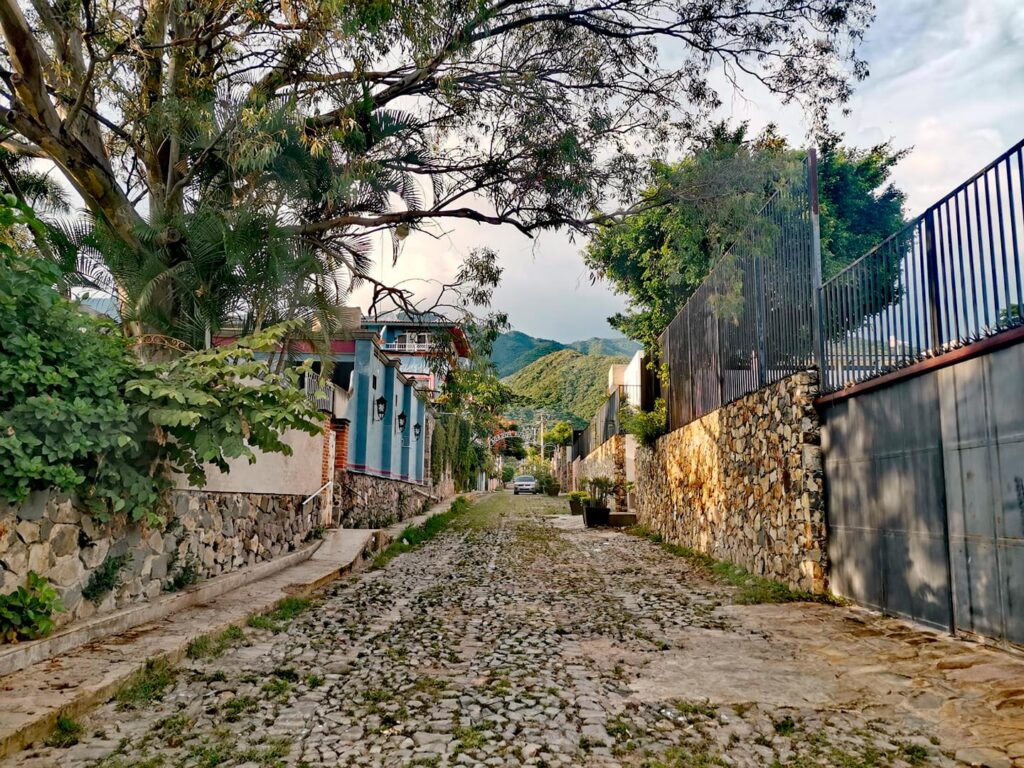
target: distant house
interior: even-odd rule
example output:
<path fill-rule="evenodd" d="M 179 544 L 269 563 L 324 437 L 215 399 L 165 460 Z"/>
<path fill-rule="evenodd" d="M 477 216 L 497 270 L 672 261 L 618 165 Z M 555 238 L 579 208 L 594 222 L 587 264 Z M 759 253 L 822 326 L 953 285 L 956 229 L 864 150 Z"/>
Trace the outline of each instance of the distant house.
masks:
<path fill-rule="evenodd" d="M 378 335 L 381 351 L 390 359 L 396 361 L 402 374 L 418 383 L 435 396 L 442 384 L 431 368 L 431 357 L 437 350 L 435 339 L 439 333 L 449 334 L 460 360 L 467 360 L 471 353 L 469 342 L 460 325 L 440 314 L 434 313 L 425 313 L 421 315 L 412 315 L 400 310 L 394 310 L 371 317 L 364 317 L 361 324 L 363 329 Z"/>
<path fill-rule="evenodd" d="M 320 352 L 307 342 L 291 342 L 289 349 L 289 360 L 296 364 L 312 358 L 313 373 L 305 375 L 299 384 L 330 420 L 330 427 L 336 435 L 334 465 L 336 469 L 417 484 L 429 484 L 429 439 L 432 429 L 432 417 L 429 411 L 430 395 L 427 387 L 433 382 L 402 373 L 401 358 L 384 350 L 378 331 L 359 328 L 341 332 L 330 341 L 329 353 L 333 366 L 329 377 L 321 375 Z M 234 336 L 215 337 L 215 344 L 231 343 Z"/>

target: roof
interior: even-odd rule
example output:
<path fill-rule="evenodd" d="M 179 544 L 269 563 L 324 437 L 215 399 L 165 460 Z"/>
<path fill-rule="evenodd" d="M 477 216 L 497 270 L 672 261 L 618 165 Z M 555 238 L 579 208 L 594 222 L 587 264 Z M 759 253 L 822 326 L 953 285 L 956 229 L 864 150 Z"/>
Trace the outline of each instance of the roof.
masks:
<path fill-rule="evenodd" d="M 458 324 L 442 314 L 431 312 L 427 312 L 419 314 L 411 314 L 403 310 L 396 309 L 373 316 L 363 316 L 362 321 L 363 325 L 402 325 L 425 326 L 453 326 Z"/>

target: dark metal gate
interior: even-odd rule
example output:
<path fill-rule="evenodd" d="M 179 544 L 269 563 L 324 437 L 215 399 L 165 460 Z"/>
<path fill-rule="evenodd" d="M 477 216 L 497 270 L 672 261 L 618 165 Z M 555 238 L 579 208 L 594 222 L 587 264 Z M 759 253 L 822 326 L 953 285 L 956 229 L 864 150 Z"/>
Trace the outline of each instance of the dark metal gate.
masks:
<path fill-rule="evenodd" d="M 833 589 L 860 602 L 938 627 L 1024 643 L 1024 303 L 1021 257 L 1024 249 L 1024 142 L 1020 142 L 878 247 L 827 281 L 821 291 L 824 352 L 822 384 L 825 421 L 824 445 Z"/>

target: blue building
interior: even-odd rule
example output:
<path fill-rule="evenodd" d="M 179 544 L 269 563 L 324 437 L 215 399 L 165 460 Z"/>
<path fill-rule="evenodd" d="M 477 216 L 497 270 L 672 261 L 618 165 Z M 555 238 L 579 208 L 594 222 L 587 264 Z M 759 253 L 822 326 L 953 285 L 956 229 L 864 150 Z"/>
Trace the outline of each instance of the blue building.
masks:
<path fill-rule="evenodd" d="M 388 356 L 382 349 L 376 332 L 365 330 L 352 333 L 352 370 L 347 390 L 348 402 L 344 415 L 335 418 L 346 421 L 347 453 L 344 467 L 350 471 L 415 483 L 426 483 L 428 478 L 426 445 L 430 432 L 429 396 L 421 382 L 402 373 L 399 361 Z M 344 362 L 349 353 L 335 354 L 335 362 Z"/>
<path fill-rule="evenodd" d="M 437 337 L 442 334 L 448 337 L 461 360 L 469 359 L 470 346 L 465 334 L 460 326 L 442 315 L 433 313 L 411 316 L 402 310 L 394 310 L 371 317 L 364 317 L 361 324 L 363 329 L 375 333 L 379 338 L 381 350 L 392 360 L 397 361 L 400 371 L 408 378 L 416 381 L 435 397 L 443 383 L 432 369 L 432 356 L 437 350 Z"/>

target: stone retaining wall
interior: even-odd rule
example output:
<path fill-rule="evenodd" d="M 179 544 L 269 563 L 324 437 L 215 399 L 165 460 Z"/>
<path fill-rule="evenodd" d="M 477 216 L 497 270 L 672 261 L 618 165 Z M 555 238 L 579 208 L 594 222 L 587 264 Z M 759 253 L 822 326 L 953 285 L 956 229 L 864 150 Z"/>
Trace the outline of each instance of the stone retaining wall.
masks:
<path fill-rule="evenodd" d="M 419 514 L 432 504 L 432 489 L 426 486 L 354 472 L 340 471 L 336 473 L 333 501 L 333 524 L 346 528 L 383 528 Z"/>
<path fill-rule="evenodd" d="M 34 571 L 48 579 L 61 596 L 67 611 L 54 616 L 59 625 L 150 599 L 172 588 L 173 581 L 201 580 L 264 561 L 295 549 L 307 540 L 319 514 L 318 501 L 301 508 L 302 496 L 194 491 L 174 491 L 172 516 L 164 530 L 152 529 L 136 523 L 101 525 L 77 508 L 69 496 L 49 491 L 37 491 L 19 506 L 0 505 L 0 595 L 9 593 L 25 583 L 27 572 Z M 94 572 L 109 558 L 126 557 L 115 588 L 92 602 L 81 595 Z"/>
<path fill-rule="evenodd" d="M 622 435 L 614 435 L 580 461 L 576 482 L 577 490 L 587 490 L 587 479 L 595 477 L 607 477 L 615 482 L 615 489 L 609 501 L 614 501 L 616 510 L 623 511 L 627 509 L 627 496 L 626 443 L 633 440 L 632 436 Z"/>
<path fill-rule="evenodd" d="M 821 423 L 812 403 L 818 391 L 815 372 L 798 373 L 726 406 L 659 439 L 654 450 L 638 447 L 636 457 L 636 498 L 639 523 L 663 536 L 666 540 L 748 568 L 751 572 L 819 593 L 827 591 L 826 528 L 822 484 Z"/>

